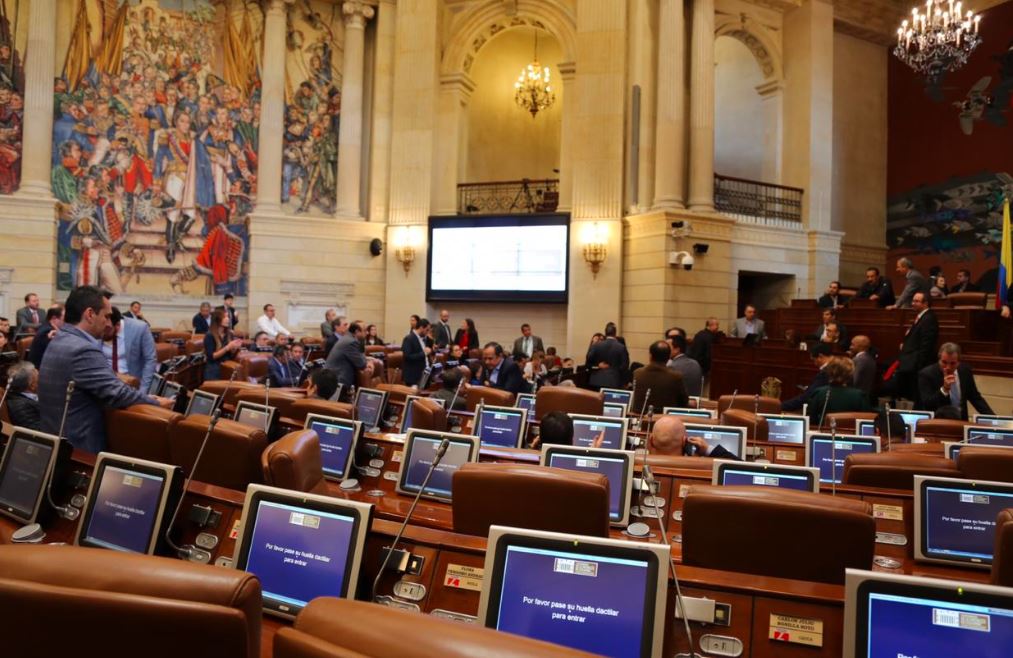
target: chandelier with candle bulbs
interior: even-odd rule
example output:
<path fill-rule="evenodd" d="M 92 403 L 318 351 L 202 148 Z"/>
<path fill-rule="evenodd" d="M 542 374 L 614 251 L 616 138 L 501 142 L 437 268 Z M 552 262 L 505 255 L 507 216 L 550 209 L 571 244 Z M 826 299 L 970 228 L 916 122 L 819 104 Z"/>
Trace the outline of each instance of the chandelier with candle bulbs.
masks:
<path fill-rule="evenodd" d="M 550 83 L 550 68 L 541 66 L 538 60 L 537 51 L 537 31 L 535 37 L 535 45 L 533 61 L 523 68 L 518 79 L 514 84 L 515 92 L 515 101 L 518 106 L 531 114 L 532 118 L 536 117 L 537 113 L 550 107 L 555 101 L 555 94 Z"/>
<path fill-rule="evenodd" d="M 962 2 L 950 0 L 927 0 L 922 14 L 917 6 L 912 9 L 910 20 L 904 20 L 897 31 L 897 44 L 893 52 L 902 61 L 911 67 L 915 72 L 925 76 L 930 83 L 938 83 L 943 73 L 955 71 L 965 65 L 969 56 L 982 41 L 979 35 L 980 16 L 968 10 L 964 14 Z"/>

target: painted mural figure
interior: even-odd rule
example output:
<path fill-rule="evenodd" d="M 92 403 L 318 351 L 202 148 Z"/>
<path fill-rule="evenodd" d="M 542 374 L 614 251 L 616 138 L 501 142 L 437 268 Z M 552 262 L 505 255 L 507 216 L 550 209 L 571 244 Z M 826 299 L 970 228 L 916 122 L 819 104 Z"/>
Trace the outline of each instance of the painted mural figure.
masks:
<path fill-rule="evenodd" d="M 23 120 L 24 71 L 22 65 L 22 58 L 15 48 L 11 20 L 8 16 L 6 3 L 0 2 L 0 194 L 11 194 L 17 190 L 20 184 Z M 17 22 L 17 14 L 12 19 Z"/>

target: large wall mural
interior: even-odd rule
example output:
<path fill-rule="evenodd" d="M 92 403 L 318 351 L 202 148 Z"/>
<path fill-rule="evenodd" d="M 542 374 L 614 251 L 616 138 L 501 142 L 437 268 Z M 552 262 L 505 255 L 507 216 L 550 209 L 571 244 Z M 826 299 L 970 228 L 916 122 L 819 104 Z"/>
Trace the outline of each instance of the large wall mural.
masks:
<path fill-rule="evenodd" d="M 333 215 L 336 205 L 338 144 L 341 98 L 341 72 L 343 33 L 340 3 L 309 2 L 304 0 L 289 15 L 286 61 L 286 101 L 281 200 L 287 210 L 302 213 Z"/>
<path fill-rule="evenodd" d="M 25 31 L 24 23 L 27 19 L 27 2 L 24 7 L 16 0 L 0 0 L 0 194 L 11 194 L 18 189 L 20 181 L 22 146 L 24 79 L 22 41 L 20 37 Z"/>
<path fill-rule="evenodd" d="M 246 294 L 249 250 L 248 216 L 254 209 L 257 187 L 257 162 L 260 109 L 260 63 L 263 17 L 258 5 L 235 0 L 211 3 L 204 0 L 77 0 L 67 52 L 55 84 L 52 185 L 59 212 L 57 286 L 62 291 L 83 284 L 99 285 L 119 293 L 196 295 Z"/>

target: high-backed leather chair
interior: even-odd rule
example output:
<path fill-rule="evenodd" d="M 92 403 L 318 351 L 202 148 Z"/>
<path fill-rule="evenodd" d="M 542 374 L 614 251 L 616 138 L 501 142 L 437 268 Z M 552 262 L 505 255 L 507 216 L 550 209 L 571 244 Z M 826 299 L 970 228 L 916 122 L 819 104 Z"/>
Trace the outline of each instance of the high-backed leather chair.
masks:
<path fill-rule="evenodd" d="M 178 355 L 179 353 L 178 347 L 174 344 L 165 342 L 160 342 L 155 344 L 156 352 L 156 360 L 160 363 L 164 362 Z"/>
<path fill-rule="evenodd" d="M 539 389 L 536 395 L 536 418 L 540 420 L 549 413 L 554 411 L 601 416 L 603 413 L 604 396 L 601 392 L 565 386 L 546 386 Z"/>
<path fill-rule="evenodd" d="M 853 499 L 837 498 L 814 493 L 759 487 L 737 486 L 712 487 L 699 485 L 691 487 L 684 501 L 682 527 L 682 564 L 713 569 L 792 579 L 843 584 L 846 568 L 871 569 L 875 541 L 875 527 L 871 504 Z"/>
<path fill-rule="evenodd" d="M 261 634 L 261 589 L 257 577 L 244 571 L 219 568 L 172 559 L 73 546 L 18 545 L 0 547 L 0 607 L 3 611 L 4 654 L 11 656 L 61 656 L 79 653 L 113 656 L 143 655 L 152 658 L 177 658 L 182 655 L 198 658 L 238 657 L 259 658 Z"/>
<path fill-rule="evenodd" d="M 402 383 L 403 379 L 402 375 L 403 359 L 403 352 L 399 351 L 387 352 L 385 362 L 386 370 L 385 381 L 392 384 Z"/>
<path fill-rule="evenodd" d="M 758 413 L 765 413 L 776 414 L 781 412 L 781 403 L 779 399 L 769 397 L 746 394 L 733 395 L 723 395 L 718 398 L 718 413 L 719 417 L 725 411 L 730 408 L 741 409 L 748 411 L 752 411 L 756 409 Z"/>
<path fill-rule="evenodd" d="M 386 346 L 382 345 L 366 345 L 364 350 L 367 355 L 386 354 Z"/>
<path fill-rule="evenodd" d="M 243 381 L 238 378 L 230 383 L 227 379 L 219 380 L 208 380 L 203 382 L 198 389 L 220 396 L 225 395 L 222 405 L 232 408 L 235 406 L 239 392 L 247 390 L 260 390 L 263 397 L 264 386 Z"/>
<path fill-rule="evenodd" d="M 237 360 L 241 365 L 240 376 L 243 381 L 254 381 L 259 383 L 264 381 L 268 375 L 270 355 L 266 353 L 252 352 L 241 352 L 238 356 Z"/>
<path fill-rule="evenodd" d="M 919 421 L 916 426 L 915 435 L 919 437 L 924 438 L 928 441 L 961 441 L 964 437 L 964 427 L 970 423 L 962 420 L 948 419 L 937 419 L 933 418 Z"/>
<path fill-rule="evenodd" d="M 204 343 L 203 336 L 199 336 L 189 340 L 185 343 L 184 350 L 187 355 L 203 352 L 204 350 Z"/>
<path fill-rule="evenodd" d="M 415 429 L 435 431 L 443 432 L 447 431 L 447 410 L 432 400 L 423 398 L 412 401 L 412 425 Z"/>
<path fill-rule="evenodd" d="M 986 308 L 987 298 L 987 293 L 983 292 L 964 292 L 962 293 L 952 293 L 947 296 L 946 301 L 950 307 L 960 309 L 982 309 Z"/>
<path fill-rule="evenodd" d="M 1005 509 L 1000 512 L 996 523 L 993 560 L 991 570 L 991 584 L 1006 587 L 1013 587 L 1013 509 Z"/>
<path fill-rule="evenodd" d="M 729 426 L 742 427 L 747 428 L 747 438 L 751 441 L 767 441 L 769 437 L 769 428 L 767 419 L 759 416 L 750 411 L 739 409 L 726 409 L 720 416 L 720 424 Z"/>
<path fill-rule="evenodd" d="M 20 360 L 25 360 L 34 340 L 34 336 L 28 336 L 18 339 L 16 342 L 16 351 Z"/>
<path fill-rule="evenodd" d="M 305 392 L 291 389 L 280 390 L 273 388 L 268 391 L 263 387 L 241 390 L 236 397 L 237 403 L 243 401 L 263 405 L 267 398 L 267 404 L 276 408 L 280 417 L 290 418 L 291 407 L 294 402 L 301 399 L 305 399 Z"/>
<path fill-rule="evenodd" d="M 651 466 L 672 469 L 681 469 L 696 470 L 712 472 L 713 468 L 714 459 L 710 457 L 659 454 L 648 454 L 647 463 Z M 642 463 L 642 451 L 637 453 L 637 464 Z"/>
<path fill-rule="evenodd" d="M 263 429 L 255 428 L 222 418 L 215 427 L 193 476 L 198 481 L 244 492 L 248 484 L 263 482 L 261 456 L 267 445 L 267 436 Z M 207 431 L 210 417 L 202 415 L 194 415 L 177 422 L 170 445 L 171 463 L 181 466 L 189 474 L 193 469 L 195 459 Z"/>
<path fill-rule="evenodd" d="M 962 447 L 957 459 L 957 468 L 963 478 L 986 481 L 1013 482 L 1013 450 L 981 446 L 969 445 Z"/>
<path fill-rule="evenodd" d="M 326 494 L 328 490 L 323 474 L 321 449 L 319 438 L 313 430 L 301 430 L 288 434 L 276 442 L 268 446 L 262 453 L 261 460 L 264 482 L 269 485 L 302 492 Z"/>
<path fill-rule="evenodd" d="M 374 366 L 374 371 L 370 373 L 366 370 L 360 370 L 356 372 L 356 386 L 359 388 L 377 388 L 381 383 L 385 382 L 384 371 L 382 366 Z"/>
<path fill-rule="evenodd" d="M 293 401 L 289 408 L 289 418 L 301 424 L 305 422 L 306 417 L 309 413 L 351 419 L 353 414 L 353 406 L 347 403 L 337 402 L 332 402 L 315 398 L 304 398 Z"/>
<path fill-rule="evenodd" d="M 106 425 L 107 451 L 121 455 L 163 463 L 171 463 L 170 445 L 176 424 L 183 419 L 182 415 L 171 410 L 152 405 L 136 405 L 123 409 L 111 409 L 106 412 Z"/>
<path fill-rule="evenodd" d="M 836 424 L 837 432 L 843 434 L 850 433 L 854 433 L 857 426 L 857 421 L 862 420 L 866 420 L 875 421 L 878 414 L 874 412 L 838 412 L 826 414 L 823 425 L 826 428 L 830 428 L 831 419 L 836 420 Z M 815 430 L 819 428 L 811 428 Z"/>
<path fill-rule="evenodd" d="M 417 658 L 440 656 L 447 658 L 471 658 L 478 656 L 501 658 L 590 658 L 591 655 L 556 645 L 484 628 L 479 624 L 466 624 L 363 602 L 329 597 L 320 597 L 311 601 L 299 614 L 293 626 L 280 627 L 274 638 L 274 658 Z"/>
<path fill-rule="evenodd" d="M 192 332 L 186 332 L 170 330 L 171 331 L 164 331 L 159 334 L 159 342 L 165 342 L 183 344 L 192 338 L 193 336 Z"/>
<path fill-rule="evenodd" d="M 453 520 L 455 532 L 486 537 L 490 526 L 495 525 L 604 537 L 609 534 L 609 480 L 603 475 L 530 465 L 509 463 L 466 463 L 453 476 Z"/>
<path fill-rule="evenodd" d="M 480 402 L 484 402 L 485 405 L 500 406 L 513 406 L 515 397 L 513 393 L 498 388 L 483 386 L 470 386 L 467 391 L 466 398 L 466 409 L 473 412 Z"/>
<path fill-rule="evenodd" d="M 389 401 L 394 402 L 405 402 L 407 395 L 417 395 L 418 391 L 412 387 L 401 384 L 392 384 L 383 382 L 376 385 L 377 390 L 387 391 Z"/>
<path fill-rule="evenodd" d="M 892 452 L 853 454 L 846 456 L 842 478 L 843 484 L 893 489 L 913 490 L 913 479 L 915 475 L 923 475 L 939 477 L 960 478 L 961 474 L 952 461 L 940 456 L 933 456 L 915 453 Z"/>

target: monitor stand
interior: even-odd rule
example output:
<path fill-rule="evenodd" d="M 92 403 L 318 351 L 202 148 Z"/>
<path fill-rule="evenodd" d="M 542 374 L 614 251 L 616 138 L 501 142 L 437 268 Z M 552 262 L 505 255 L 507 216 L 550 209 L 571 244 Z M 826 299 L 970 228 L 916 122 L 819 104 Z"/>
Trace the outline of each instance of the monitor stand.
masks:
<path fill-rule="evenodd" d="M 33 523 L 25 526 L 12 533 L 11 538 L 12 543 L 21 544 L 40 544 L 46 536 L 46 534 L 39 523 Z"/>

